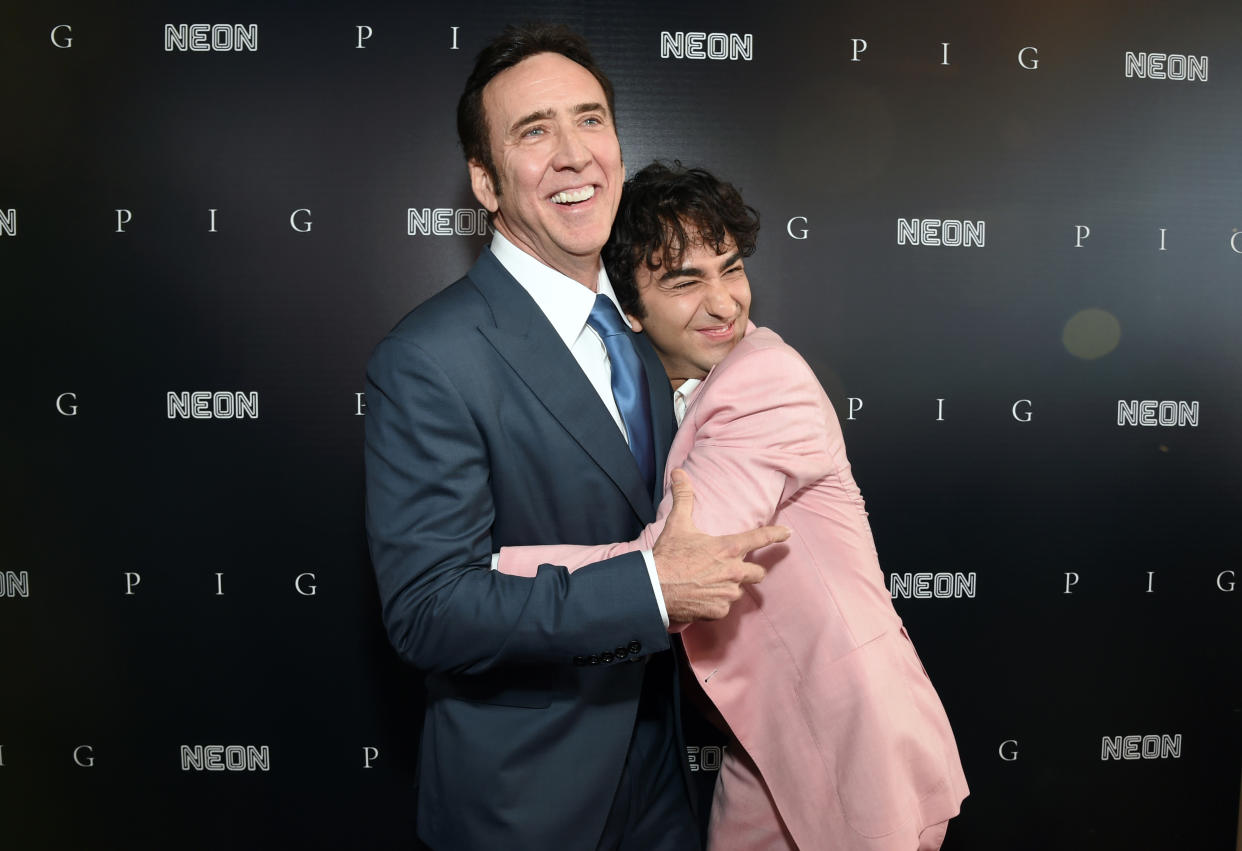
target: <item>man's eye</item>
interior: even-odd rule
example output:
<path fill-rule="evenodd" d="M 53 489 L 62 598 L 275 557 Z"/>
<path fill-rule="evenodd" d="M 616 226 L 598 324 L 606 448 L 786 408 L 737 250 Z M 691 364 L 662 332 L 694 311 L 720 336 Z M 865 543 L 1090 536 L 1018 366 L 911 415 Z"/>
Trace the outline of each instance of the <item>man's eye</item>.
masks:
<path fill-rule="evenodd" d="M 531 137 L 544 135 L 545 131 L 543 127 L 533 127 L 527 129 L 523 134 L 524 137 Z"/>
<path fill-rule="evenodd" d="M 583 123 L 592 126 L 598 126 L 603 124 L 602 120 L 600 118 L 592 116 L 584 119 Z"/>

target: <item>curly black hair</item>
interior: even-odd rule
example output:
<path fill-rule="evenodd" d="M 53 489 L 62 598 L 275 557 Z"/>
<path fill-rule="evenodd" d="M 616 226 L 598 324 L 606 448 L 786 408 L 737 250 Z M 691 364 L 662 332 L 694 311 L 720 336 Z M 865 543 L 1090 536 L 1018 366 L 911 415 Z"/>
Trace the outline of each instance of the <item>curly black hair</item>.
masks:
<path fill-rule="evenodd" d="M 620 304 L 627 313 L 644 319 L 646 312 L 639 297 L 635 273 L 640 262 L 650 269 L 679 267 L 686 248 L 697 245 L 711 245 L 719 253 L 731 240 L 743 257 L 750 257 L 755 250 L 759 226 L 759 214 L 744 202 L 738 189 L 701 168 L 685 168 L 678 160 L 670 166 L 656 161 L 645 167 L 625 183 L 618 211 L 609 240 L 602 252 L 603 262 Z"/>

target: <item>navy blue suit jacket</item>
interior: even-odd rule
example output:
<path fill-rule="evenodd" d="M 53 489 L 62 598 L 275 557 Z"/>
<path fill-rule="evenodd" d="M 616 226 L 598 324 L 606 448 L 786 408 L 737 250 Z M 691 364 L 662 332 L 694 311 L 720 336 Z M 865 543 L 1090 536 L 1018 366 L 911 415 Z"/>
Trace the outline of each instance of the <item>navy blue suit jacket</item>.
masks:
<path fill-rule="evenodd" d="M 367 371 L 366 462 L 367 526 L 386 627 L 395 649 L 426 676 L 427 700 L 420 755 L 419 834 L 436 849 L 594 849 L 608 813 L 634 725 L 646 655 L 670 647 L 642 556 L 630 553 L 569 574 L 563 567 L 543 566 L 533 580 L 490 571 L 490 555 L 506 545 L 562 543 L 587 544 L 632 539 L 654 517 L 653 502 L 621 433 L 576 361 L 530 296 L 486 249 L 469 274 L 410 312 L 376 348 Z M 650 385 L 659 484 L 673 429 L 671 394 L 661 363 L 644 337 L 634 336 Z"/>

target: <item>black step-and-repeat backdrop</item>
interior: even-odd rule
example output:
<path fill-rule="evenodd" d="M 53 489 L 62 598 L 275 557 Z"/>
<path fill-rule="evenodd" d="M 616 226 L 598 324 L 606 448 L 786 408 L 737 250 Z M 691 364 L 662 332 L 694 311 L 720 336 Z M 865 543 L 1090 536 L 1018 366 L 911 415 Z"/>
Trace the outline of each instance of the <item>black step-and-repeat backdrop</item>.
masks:
<path fill-rule="evenodd" d="M 586 34 L 616 83 L 621 142 L 631 170 L 659 156 L 708 167 L 740 185 L 765 225 L 751 268 L 756 316 L 801 350 L 817 370 L 841 417 L 891 589 L 954 723 L 972 790 L 946 849 L 1233 849 L 1236 844 L 1240 783 L 1242 508 L 1242 9 L 1236 2 L 852 4 L 532 2 L 362 4 L 10 3 L 0 15 L 0 271 L 7 394 L 0 611 L 0 848 L 410 848 L 414 842 L 413 769 L 421 711 L 420 678 L 397 661 L 383 634 L 362 528 L 363 367 L 371 347 L 404 312 L 461 274 L 488 237 L 455 142 L 454 105 L 475 53 L 506 22 L 536 17 L 564 21 Z M 692 769 L 709 781 L 721 754 L 706 738 L 691 745 Z"/>

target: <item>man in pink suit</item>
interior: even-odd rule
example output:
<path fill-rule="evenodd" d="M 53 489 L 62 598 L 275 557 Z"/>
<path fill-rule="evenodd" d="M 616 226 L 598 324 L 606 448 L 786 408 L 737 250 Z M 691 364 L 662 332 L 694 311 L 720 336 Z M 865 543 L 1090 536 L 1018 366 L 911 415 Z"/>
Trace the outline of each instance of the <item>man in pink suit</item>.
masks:
<path fill-rule="evenodd" d="M 604 259 L 614 287 L 634 326 L 647 332 L 671 380 L 680 423 L 664 469 L 688 473 L 669 475 L 657 518 L 636 541 L 597 547 L 519 547 L 502 549 L 497 565 L 502 571 L 533 576 L 542 564 L 578 566 L 652 544 L 666 524 L 690 523 L 690 504 L 697 503 L 693 521 L 709 535 L 772 523 L 791 528 L 789 541 L 756 552 L 751 559 L 769 569 L 762 584 L 747 586 L 725 619 L 688 626 L 680 633 L 695 680 L 719 713 L 731 738 L 714 796 L 708 844 L 710 851 L 785 849 L 848 851 L 910 851 L 940 848 L 947 824 L 968 792 L 950 725 L 884 584 L 861 495 L 850 470 L 839 422 L 823 389 L 804 360 L 773 332 L 748 323 L 750 291 L 742 260 L 754 251 L 759 220 L 733 187 L 705 172 L 652 164 L 628 182 Z"/>

